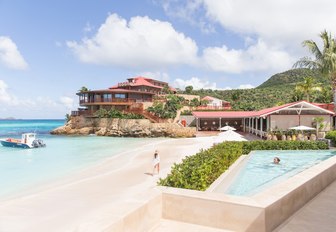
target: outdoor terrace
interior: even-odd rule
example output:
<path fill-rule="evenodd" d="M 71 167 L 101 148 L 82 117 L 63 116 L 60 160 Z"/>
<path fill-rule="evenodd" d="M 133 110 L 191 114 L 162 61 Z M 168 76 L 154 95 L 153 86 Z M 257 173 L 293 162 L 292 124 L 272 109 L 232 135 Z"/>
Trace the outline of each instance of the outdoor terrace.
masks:
<path fill-rule="evenodd" d="M 144 99 L 140 99 L 122 98 L 105 98 L 103 99 L 84 99 L 79 101 L 80 105 L 105 105 L 103 104 L 110 105 L 130 105 L 137 102 L 152 102 L 152 99 L 148 98 Z"/>

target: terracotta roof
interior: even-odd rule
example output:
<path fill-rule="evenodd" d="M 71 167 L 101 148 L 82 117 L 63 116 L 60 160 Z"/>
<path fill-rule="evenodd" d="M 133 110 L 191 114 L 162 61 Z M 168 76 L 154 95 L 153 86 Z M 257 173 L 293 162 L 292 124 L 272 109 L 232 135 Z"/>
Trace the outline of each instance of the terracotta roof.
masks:
<path fill-rule="evenodd" d="M 132 90 L 125 89 L 119 88 L 110 89 L 112 88 L 108 89 L 96 90 L 94 90 L 83 92 L 82 93 L 136 93 L 140 94 L 155 95 L 155 93 L 142 91 Z M 78 96 L 80 93 L 77 93 Z"/>
<path fill-rule="evenodd" d="M 135 78 L 131 78 L 136 81 L 134 82 L 136 83 L 132 83 L 132 86 L 149 86 L 154 88 L 158 88 L 162 89 L 164 87 L 158 86 L 157 86 L 153 84 L 148 81 L 150 79 L 142 77 L 137 77 Z"/>
<path fill-rule="evenodd" d="M 208 96 L 206 96 L 202 98 L 202 100 L 206 100 L 210 101 L 215 100 L 219 100 L 223 102 L 228 102 L 224 100 L 222 100 L 214 97 Z"/>
<path fill-rule="evenodd" d="M 161 83 L 169 85 L 165 82 L 152 79 L 140 76 L 138 77 L 130 78 L 126 79 L 129 81 L 119 83 L 110 87 L 109 88 L 109 89 L 113 89 L 120 88 L 121 85 L 122 87 L 124 83 L 125 86 L 147 86 L 159 89 L 161 89 L 164 87 L 162 86 L 158 86 L 151 83 L 150 81 L 160 82 Z M 169 89 L 175 92 L 176 92 L 176 88 L 175 90 L 174 88 L 169 86 Z M 134 80 L 134 82 L 131 81 Z"/>
<path fill-rule="evenodd" d="M 258 111 L 218 111 L 208 112 L 210 111 L 204 112 L 194 111 L 193 114 L 195 117 L 200 118 L 204 117 L 211 118 L 236 118 L 259 117 L 263 117 L 277 112 L 283 109 L 284 109 L 297 105 L 304 103 L 306 105 L 320 110 L 332 115 L 336 114 L 334 112 L 319 106 L 319 104 L 317 103 L 309 103 L 305 101 L 302 101 L 298 102 L 290 103 L 279 106 L 268 108 Z"/>
<path fill-rule="evenodd" d="M 332 103 L 311 103 L 319 107 L 326 109 L 330 111 L 333 111 L 333 113 L 335 109 L 335 105 Z"/>
<path fill-rule="evenodd" d="M 298 105 L 303 103 L 304 104 L 323 111 L 326 113 L 334 115 L 335 113 L 332 111 L 326 109 L 319 106 L 315 103 L 310 103 L 306 101 L 298 101 L 300 102 L 295 102 L 286 104 L 279 106 L 274 107 L 265 109 L 258 111 L 258 115 L 256 116 L 262 116 L 260 117 L 266 116 L 273 113 L 277 112 L 280 110 Z"/>
<path fill-rule="evenodd" d="M 194 111 L 192 114 L 197 118 L 205 118 L 203 117 L 212 118 L 239 118 L 252 117 L 254 116 L 256 112 L 254 111 L 209 111 Z"/>

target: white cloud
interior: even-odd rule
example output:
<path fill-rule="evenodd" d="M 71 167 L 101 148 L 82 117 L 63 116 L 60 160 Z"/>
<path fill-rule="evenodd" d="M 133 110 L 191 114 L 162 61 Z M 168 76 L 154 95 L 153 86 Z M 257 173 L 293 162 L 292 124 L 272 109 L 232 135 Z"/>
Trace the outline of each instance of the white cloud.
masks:
<path fill-rule="evenodd" d="M 220 46 L 204 48 L 203 53 L 204 62 L 211 71 L 234 73 L 262 71 L 269 71 L 276 72 L 285 70 L 291 68 L 294 62 L 300 58 L 308 54 L 306 49 L 302 48 L 301 44 L 303 40 L 312 39 L 319 42 L 318 34 L 325 29 L 334 34 L 336 33 L 335 25 L 336 19 L 336 14 L 333 13 L 336 6 L 336 2 L 332 0 L 323 0 L 319 1 L 311 0 L 299 0 L 295 1 L 285 0 L 260 0 L 256 1 L 240 0 L 193 0 L 189 1 L 163 0 L 156 0 L 161 2 L 165 11 L 168 16 L 178 18 L 190 23 L 190 25 L 204 21 L 205 25 L 221 26 L 225 32 L 241 38 L 245 42 L 242 48 L 232 48 L 224 44 Z"/>
<path fill-rule="evenodd" d="M 188 22 L 191 25 L 200 28 L 201 31 L 206 34 L 214 33 L 215 29 L 213 25 L 207 21 L 205 16 L 203 12 L 202 6 L 203 0 L 183 0 L 185 1 L 178 0 L 180 1 L 172 0 L 157 0 L 158 4 L 162 5 L 163 8 L 166 14 L 170 17 L 177 18 L 184 21 Z"/>
<path fill-rule="evenodd" d="M 187 37 L 182 33 L 176 31 L 170 23 L 157 20 L 153 20 L 147 17 L 132 17 L 129 22 L 115 14 L 108 16 L 104 24 L 102 24 L 96 34 L 91 38 L 85 38 L 80 42 L 68 41 L 67 44 L 82 62 L 100 64 L 133 67 L 149 67 L 153 68 L 164 67 L 168 65 L 191 64 L 195 63 L 198 49 L 196 43 L 191 39 Z"/>
<path fill-rule="evenodd" d="M 174 87 L 179 88 L 183 90 L 184 90 L 186 86 L 193 86 L 193 89 L 197 90 L 200 89 L 217 89 L 216 84 L 217 83 L 212 82 L 212 83 L 208 81 L 204 81 L 196 77 L 192 77 L 191 79 L 187 80 L 180 79 L 176 79 L 173 84 Z"/>
<path fill-rule="evenodd" d="M 162 72 L 144 72 L 139 75 L 145 77 L 146 77 L 154 79 L 159 80 L 166 82 L 169 82 L 170 78 L 168 73 Z"/>
<path fill-rule="evenodd" d="M 212 70 L 217 71 L 233 73 L 239 73 L 249 71 L 282 70 L 287 69 L 291 67 L 294 61 L 292 57 L 287 53 L 276 47 L 270 46 L 263 41 L 259 39 L 256 44 L 249 46 L 246 50 L 240 49 L 236 50 L 234 49 L 230 49 L 225 46 L 221 47 L 209 47 L 203 50 L 203 54 L 204 64 Z"/>
<path fill-rule="evenodd" d="M 8 87 L 6 83 L 4 81 L 0 80 L 0 103 L 6 103 L 6 104 L 11 102 L 12 98 L 12 97 L 7 91 Z"/>
<path fill-rule="evenodd" d="M 9 88 L 7 84 L 2 80 L 0 80 L 0 99 L 1 109 L 5 117 L 10 116 L 14 116 L 19 118 L 23 118 L 20 114 L 25 115 L 32 115 L 23 117 L 25 118 L 39 118 L 37 117 L 46 118 L 62 118 L 64 114 L 75 108 L 74 99 L 69 97 L 64 96 L 60 97 L 58 102 L 46 96 L 39 96 L 32 99 L 28 98 L 22 99 L 17 97 L 13 94 L 9 92 Z"/>
<path fill-rule="evenodd" d="M 28 65 L 20 53 L 15 43 L 8 37 L 4 36 L 0 36 L 0 63 L 1 63 L 9 68 L 14 69 L 18 69 L 22 70 L 27 69 Z"/>
<path fill-rule="evenodd" d="M 60 99 L 61 104 L 62 104 L 67 108 L 65 109 L 71 110 L 75 109 L 74 106 L 74 99 L 70 97 L 64 96 L 60 97 Z"/>
<path fill-rule="evenodd" d="M 335 31 L 335 27 L 336 15 L 334 11 L 336 7 L 336 2 L 332 0 L 322 0 L 318 1 L 312 0 L 298 0 L 294 1 L 288 0 L 260 0 L 256 1 L 242 0 L 203 0 L 207 12 L 207 16 L 214 21 L 218 22 L 225 28 L 240 34 L 251 35 L 255 35 L 260 38 L 262 38 L 268 42 L 279 43 L 288 46 L 299 46 L 302 41 L 306 39 L 310 39 L 324 29 Z"/>
<path fill-rule="evenodd" d="M 243 84 L 239 86 L 238 89 L 248 89 L 255 88 L 253 85 L 249 84 Z"/>

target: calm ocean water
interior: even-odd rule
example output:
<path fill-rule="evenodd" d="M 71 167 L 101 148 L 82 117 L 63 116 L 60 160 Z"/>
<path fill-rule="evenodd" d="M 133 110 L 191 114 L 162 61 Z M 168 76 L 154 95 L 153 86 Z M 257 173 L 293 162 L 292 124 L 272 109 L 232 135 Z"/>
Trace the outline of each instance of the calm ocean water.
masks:
<path fill-rule="evenodd" d="M 45 148 L 27 149 L 11 148 L 0 146 L 0 198 L 10 197 L 18 194 L 25 189 L 54 180 L 84 169 L 123 152 L 139 148 L 139 147 L 162 140 L 160 139 L 100 137 L 96 136 L 57 136 L 48 134 L 52 129 L 64 125 L 65 120 L 0 120 L 0 138 L 12 137 L 15 138 L 20 138 L 22 133 L 29 132 L 36 132 L 39 138 L 43 140 L 47 145 Z"/>

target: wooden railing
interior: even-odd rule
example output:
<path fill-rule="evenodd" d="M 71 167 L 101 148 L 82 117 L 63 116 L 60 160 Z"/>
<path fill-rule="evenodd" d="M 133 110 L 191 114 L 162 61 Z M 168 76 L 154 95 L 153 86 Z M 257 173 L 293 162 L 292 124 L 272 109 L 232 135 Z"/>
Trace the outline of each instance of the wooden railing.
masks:
<path fill-rule="evenodd" d="M 146 102 L 152 102 L 152 99 L 149 98 L 145 99 L 135 99 L 127 98 L 123 99 L 123 98 L 118 99 L 114 98 L 112 99 L 108 98 L 110 99 L 96 99 L 80 100 L 79 102 L 80 104 L 93 103 L 129 103 Z"/>
<path fill-rule="evenodd" d="M 75 111 L 71 111 L 71 116 L 93 116 L 95 111 L 85 110 L 79 110 Z"/>
<path fill-rule="evenodd" d="M 155 123 L 161 123 L 166 122 L 166 119 L 163 119 L 145 110 L 134 108 L 133 109 L 129 109 L 125 110 L 125 112 L 130 113 L 132 113 L 139 114 L 143 116 L 149 120 Z"/>
<path fill-rule="evenodd" d="M 165 119 L 163 119 L 145 110 L 144 111 L 141 104 L 141 107 L 134 107 L 129 109 L 125 109 L 124 112 L 129 113 L 133 113 L 138 114 L 143 116 L 147 119 L 155 123 L 162 123 L 168 121 Z M 83 110 L 79 110 L 77 111 L 73 111 L 71 112 L 71 116 L 94 116 L 94 113 L 97 111 Z"/>
<path fill-rule="evenodd" d="M 137 101 L 135 99 L 123 98 L 116 98 L 118 99 L 114 98 L 113 99 L 111 98 L 106 98 L 104 99 L 94 99 L 80 100 L 79 104 L 92 103 L 133 103 Z"/>

